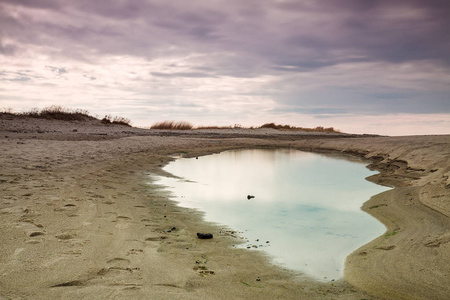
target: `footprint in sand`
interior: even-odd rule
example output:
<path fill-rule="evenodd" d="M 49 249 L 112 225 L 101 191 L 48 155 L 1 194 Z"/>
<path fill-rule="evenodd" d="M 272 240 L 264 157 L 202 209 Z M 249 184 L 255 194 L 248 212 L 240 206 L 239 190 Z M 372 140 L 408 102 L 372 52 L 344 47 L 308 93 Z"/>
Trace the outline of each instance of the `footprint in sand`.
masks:
<path fill-rule="evenodd" d="M 130 264 L 131 264 L 130 260 L 123 258 L 115 258 L 108 261 L 106 267 L 101 269 L 97 272 L 97 276 L 98 276 L 103 280 L 114 280 L 114 285 L 130 284 L 130 281 L 138 280 L 141 278 L 140 273 L 140 268 L 136 267 L 131 267 Z M 138 286 L 141 284 L 135 283 L 131 284 Z"/>
<path fill-rule="evenodd" d="M 130 260 L 129 259 L 121 258 L 116 258 L 112 259 L 106 262 L 109 264 L 114 265 L 119 265 L 117 264 L 124 266 L 124 265 L 127 266 L 130 264 Z"/>
<path fill-rule="evenodd" d="M 155 237 L 149 237 L 144 240 L 147 241 L 160 241 L 164 239 L 166 239 L 166 237 L 164 236 L 157 236 Z"/>
<path fill-rule="evenodd" d="M 42 224 L 41 227 L 40 227 L 36 225 L 32 222 L 21 222 L 17 224 L 17 226 L 22 228 L 29 237 L 36 237 L 45 235 L 45 233 L 42 228 Z"/>
<path fill-rule="evenodd" d="M 111 221 L 118 223 L 115 226 L 115 227 L 120 229 L 124 229 L 128 228 L 131 222 L 130 223 L 131 218 L 124 216 L 117 216 L 115 220 Z"/>
<path fill-rule="evenodd" d="M 76 234 L 72 234 L 65 233 L 55 236 L 57 239 L 62 240 L 68 240 L 76 238 L 77 236 Z"/>

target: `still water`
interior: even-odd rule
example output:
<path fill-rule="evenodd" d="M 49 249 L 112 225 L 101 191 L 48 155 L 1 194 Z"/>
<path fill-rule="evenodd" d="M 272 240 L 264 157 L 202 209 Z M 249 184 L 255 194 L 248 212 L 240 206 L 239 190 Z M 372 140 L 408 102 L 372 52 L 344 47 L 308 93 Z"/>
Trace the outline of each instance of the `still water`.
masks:
<path fill-rule="evenodd" d="M 205 212 L 205 220 L 222 224 L 239 232 L 246 243 L 236 246 L 265 251 L 272 257 L 274 262 L 290 269 L 301 272 L 320 280 L 329 280 L 342 278 L 345 257 L 362 245 L 383 234 L 386 228 L 373 217 L 361 211 L 360 206 L 372 196 L 389 189 L 366 181 L 365 177 L 376 174 L 366 168 L 364 163 L 360 161 L 294 150 L 239 150 L 195 158 L 180 158 L 167 165 L 164 170 L 180 178 L 158 177 L 159 183 L 169 188 L 180 206 L 198 209 Z M 255 198 L 247 199 L 252 194 Z"/>

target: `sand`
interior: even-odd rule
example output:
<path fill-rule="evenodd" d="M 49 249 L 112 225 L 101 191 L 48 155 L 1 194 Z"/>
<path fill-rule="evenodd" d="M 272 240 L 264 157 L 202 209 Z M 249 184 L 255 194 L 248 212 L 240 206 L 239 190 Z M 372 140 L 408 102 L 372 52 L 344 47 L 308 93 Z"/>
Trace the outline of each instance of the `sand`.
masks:
<path fill-rule="evenodd" d="M 120 126 L 106 126 L 94 121 L 84 122 L 70 122 L 19 118 L 0 114 L 0 299 L 320 299 L 447 299 L 450 291 L 450 136 L 381 137 L 240 129 L 221 130 L 159 131 Z M 386 233 L 353 253 L 347 258 L 344 279 L 327 282 L 319 282 L 272 264 L 270 260 L 259 252 L 232 248 L 241 239 L 229 228 L 204 222 L 200 212 L 178 207 L 166 191 L 151 181 L 150 174 L 163 174 L 162 167 L 173 159 L 173 155 L 198 156 L 233 149 L 282 147 L 363 157 L 372 161 L 370 167 L 381 172 L 368 180 L 396 188 L 374 196 L 362 208 L 387 226 Z M 210 240 L 198 240 L 196 232 L 211 232 L 215 237 Z"/>

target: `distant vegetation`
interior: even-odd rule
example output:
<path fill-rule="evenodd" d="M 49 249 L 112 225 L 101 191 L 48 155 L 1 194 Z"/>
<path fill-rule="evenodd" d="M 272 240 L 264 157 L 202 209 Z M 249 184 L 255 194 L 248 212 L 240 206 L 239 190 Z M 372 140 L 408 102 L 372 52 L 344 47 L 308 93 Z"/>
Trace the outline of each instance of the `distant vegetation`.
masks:
<path fill-rule="evenodd" d="M 58 120 L 77 121 L 98 120 L 105 124 L 131 126 L 131 120 L 121 117 L 112 117 L 111 115 L 107 115 L 100 120 L 100 119 L 89 114 L 88 110 L 76 109 L 71 109 L 54 105 L 40 110 L 36 108 L 27 112 L 15 113 L 10 109 L 4 109 L 0 110 L 0 113 L 18 116 L 37 118 Z M 259 127 L 243 127 L 239 124 L 235 124 L 234 126 L 200 126 L 196 127 L 189 122 L 183 121 L 164 121 L 153 124 L 149 129 L 172 130 L 210 129 L 250 129 L 267 128 L 279 130 L 318 132 L 341 133 L 342 132 L 332 127 L 325 128 L 321 126 L 313 128 L 296 127 L 289 125 L 284 125 L 272 123 L 266 123 Z"/>
<path fill-rule="evenodd" d="M 113 117 L 110 115 L 106 115 L 101 121 L 102 123 L 107 124 L 123 125 L 128 126 L 132 126 L 130 125 L 131 121 L 130 120 L 122 117 L 116 117 L 118 116 Z"/>
<path fill-rule="evenodd" d="M 250 127 L 246 128 L 241 126 L 240 124 L 236 124 L 233 126 L 203 126 L 195 127 L 191 123 L 183 121 L 179 122 L 173 121 L 164 121 L 153 124 L 149 129 L 174 130 L 180 130 L 203 129 L 228 129 L 239 128 L 248 129 L 269 128 L 279 130 L 301 131 L 314 132 L 322 132 L 337 133 L 341 133 L 340 131 L 332 127 L 326 128 L 319 126 L 314 128 L 310 128 L 298 127 L 287 125 L 283 125 L 272 123 L 267 123 L 259 127 Z"/>
<path fill-rule="evenodd" d="M 154 124 L 150 127 L 150 129 L 154 129 L 171 130 L 188 130 L 193 129 L 194 126 L 191 123 L 183 121 L 179 122 L 171 121 L 164 121 L 162 122 L 158 122 Z"/>
<path fill-rule="evenodd" d="M 270 128 L 280 130 L 298 130 L 316 132 L 331 132 L 340 133 L 340 131 L 331 127 L 325 128 L 321 126 L 320 126 L 313 128 L 296 127 L 288 125 L 284 125 L 272 123 L 267 123 L 263 125 L 259 128 Z"/>
<path fill-rule="evenodd" d="M 37 118 L 44 119 L 58 120 L 71 121 L 78 121 L 95 120 L 99 118 L 91 116 L 87 110 L 77 109 L 71 109 L 60 106 L 53 106 L 47 107 L 40 110 L 36 108 L 26 112 L 19 113 L 15 113 L 10 109 L 3 109 L 2 113 L 18 116 Z M 113 117 L 110 115 L 106 115 L 101 121 L 102 123 L 107 124 L 121 125 L 130 126 L 131 121 L 128 119 L 120 117 Z"/>

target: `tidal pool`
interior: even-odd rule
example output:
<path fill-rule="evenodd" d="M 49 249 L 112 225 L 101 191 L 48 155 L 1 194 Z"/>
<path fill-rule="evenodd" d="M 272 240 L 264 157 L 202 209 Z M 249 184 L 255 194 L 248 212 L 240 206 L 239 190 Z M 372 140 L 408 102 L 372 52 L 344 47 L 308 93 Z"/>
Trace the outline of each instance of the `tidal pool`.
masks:
<path fill-rule="evenodd" d="M 236 246 L 266 251 L 275 263 L 310 276 L 319 280 L 333 280 L 342 277 L 345 258 L 354 250 L 385 232 L 385 227 L 374 218 L 359 208 L 372 196 L 389 189 L 365 180 L 365 178 L 376 173 L 367 169 L 364 162 L 339 157 L 292 150 L 238 150 L 194 158 L 180 158 L 167 165 L 164 170 L 179 178 L 158 177 L 159 184 L 167 186 L 180 206 L 198 209 L 205 213 L 205 220 L 225 225 L 238 232 L 248 242 Z M 248 195 L 254 196 L 250 201 Z"/>

